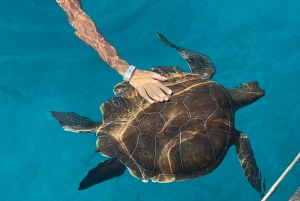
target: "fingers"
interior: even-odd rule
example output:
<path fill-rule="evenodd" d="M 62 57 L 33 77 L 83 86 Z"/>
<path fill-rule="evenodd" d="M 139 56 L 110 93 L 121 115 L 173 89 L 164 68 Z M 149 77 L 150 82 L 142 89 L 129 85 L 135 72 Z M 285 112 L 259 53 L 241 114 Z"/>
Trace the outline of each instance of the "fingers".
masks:
<path fill-rule="evenodd" d="M 172 94 L 172 90 L 167 87 L 163 84 L 159 82 L 157 82 L 156 85 L 166 93 L 170 95 Z"/>
<path fill-rule="evenodd" d="M 172 95 L 172 90 L 168 88 L 164 85 L 159 82 L 155 82 L 156 85 L 160 88 L 166 93 L 170 95 L 171 93 Z M 157 73 L 151 72 L 150 74 L 152 78 L 162 81 L 166 81 L 167 79 L 166 77 L 162 76 L 161 75 Z"/>
<path fill-rule="evenodd" d="M 163 92 L 156 84 L 152 83 L 149 83 L 145 85 L 145 89 L 148 95 L 153 99 L 157 101 L 162 102 L 168 100 L 168 98 Z"/>
<path fill-rule="evenodd" d="M 136 69 L 135 72 L 129 82 L 133 87 L 137 89 L 140 95 L 149 102 L 152 103 L 155 101 L 161 102 L 169 100 L 169 99 L 165 93 L 170 94 L 172 93 L 172 91 L 162 83 L 159 81 L 165 81 L 168 79 L 167 78 L 158 74 L 158 73 L 143 71 Z"/>
<path fill-rule="evenodd" d="M 139 86 L 141 87 L 136 88 L 141 96 L 150 103 L 153 104 L 154 102 L 148 95 L 145 89 L 146 88 Z"/>
<path fill-rule="evenodd" d="M 156 79 L 160 81 L 165 81 L 168 79 L 166 77 L 162 76 L 157 73 L 151 72 L 150 74 L 152 78 Z"/>
<path fill-rule="evenodd" d="M 169 99 L 161 89 L 156 85 L 152 83 L 148 83 L 142 86 L 139 86 L 137 89 L 140 95 L 149 102 L 152 103 L 154 103 L 153 99 L 154 100 L 158 102 L 168 101 Z"/>

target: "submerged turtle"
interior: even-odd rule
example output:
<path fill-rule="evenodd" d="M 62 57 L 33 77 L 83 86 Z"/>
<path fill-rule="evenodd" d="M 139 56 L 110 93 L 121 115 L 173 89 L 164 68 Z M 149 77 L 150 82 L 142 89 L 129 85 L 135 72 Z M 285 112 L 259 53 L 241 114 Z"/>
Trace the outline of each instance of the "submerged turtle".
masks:
<path fill-rule="evenodd" d="M 126 82 L 118 83 L 114 89 L 115 97 L 102 104 L 100 108 L 103 115 L 103 122 L 95 122 L 88 118 L 80 116 L 72 112 L 52 112 L 52 114 L 66 131 L 79 132 L 95 132 L 98 138 L 96 151 L 110 158 L 89 171 L 88 175 L 81 181 L 79 189 L 81 190 L 115 177 L 122 175 L 127 168 L 133 176 L 146 182 L 150 179 L 154 182 L 164 183 L 201 177 L 211 172 L 220 165 L 231 145 L 235 145 L 239 161 L 246 177 L 253 187 L 262 195 L 262 180 L 247 135 L 235 129 L 234 122 L 234 115 L 236 110 L 254 102 L 264 95 L 264 90 L 260 89 L 257 82 L 244 83 L 233 89 L 226 89 L 221 85 L 211 80 L 215 72 L 215 67 L 207 56 L 173 45 L 163 36 L 157 32 L 157 34 L 164 43 L 176 49 L 187 62 L 192 73 L 183 72 L 179 67 L 163 67 L 153 68 L 149 70 L 167 77 L 169 82 L 163 83 L 173 91 L 168 102 L 151 104 L 142 98 L 135 89 Z"/>

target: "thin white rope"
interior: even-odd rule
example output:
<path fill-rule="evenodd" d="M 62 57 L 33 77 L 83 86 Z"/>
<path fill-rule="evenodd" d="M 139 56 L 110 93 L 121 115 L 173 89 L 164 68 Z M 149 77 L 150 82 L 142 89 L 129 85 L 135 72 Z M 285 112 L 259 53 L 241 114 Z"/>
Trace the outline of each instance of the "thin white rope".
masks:
<path fill-rule="evenodd" d="M 295 159 L 293 161 L 287 168 L 283 173 L 273 185 L 266 195 L 265 195 L 261 201 L 266 201 L 272 194 L 276 189 L 280 183 L 286 175 L 292 168 L 299 159 L 300 157 L 300 152 L 299 152 Z"/>

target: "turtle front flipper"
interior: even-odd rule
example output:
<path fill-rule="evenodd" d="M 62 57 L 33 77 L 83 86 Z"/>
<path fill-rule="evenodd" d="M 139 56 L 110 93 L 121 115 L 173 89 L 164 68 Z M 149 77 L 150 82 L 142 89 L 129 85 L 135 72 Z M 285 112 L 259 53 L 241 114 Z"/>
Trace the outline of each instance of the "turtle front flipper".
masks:
<path fill-rule="evenodd" d="M 113 178 L 120 176 L 125 172 L 126 168 L 126 166 L 117 159 L 116 158 L 112 158 L 101 163 L 96 167 L 90 170 L 87 175 L 81 182 L 79 187 L 78 190 L 83 190 L 88 188 L 92 186 Z"/>
<path fill-rule="evenodd" d="M 56 119 L 66 132 L 67 131 L 79 133 L 87 133 L 96 132 L 97 128 L 99 128 L 102 124 L 102 122 L 95 122 L 93 121 L 89 118 L 81 116 L 73 112 L 63 112 L 51 111 L 52 116 Z"/>
<path fill-rule="evenodd" d="M 203 54 L 188 50 L 177 46 L 169 42 L 163 35 L 158 32 L 154 31 L 160 39 L 167 45 L 171 47 L 176 49 L 181 56 L 185 59 L 193 73 L 198 75 L 201 77 L 211 79 L 213 75 L 214 75 L 216 71 L 215 67 L 210 60 L 209 57 Z"/>
<path fill-rule="evenodd" d="M 263 185 L 262 187 L 262 182 L 261 173 L 258 168 L 255 160 L 253 152 L 251 148 L 250 142 L 246 134 L 242 133 L 239 133 L 239 138 L 237 138 L 236 146 L 236 150 L 238 155 L 238 158 L 243 169 L 244 173 L 245 176 L 252 186 L 255 189 L 259 192 L 261 196 L 264 194 L 265 190 L 265 180 L 264 178 Z"/>
<path fill-rule="evenodd" d="M 254 81 L 253 82 L 243 83 L 241 84 L 237 87 L 232 89 L 228 89 L 230 95 L 233 100 L 234 100 L 235 104 L 235 109 L 238 109 L 245 106 L 250 104 L 254 102 L 265 95 L 265 91 L 259 87 L 259 86 L 258 82 Z"/>

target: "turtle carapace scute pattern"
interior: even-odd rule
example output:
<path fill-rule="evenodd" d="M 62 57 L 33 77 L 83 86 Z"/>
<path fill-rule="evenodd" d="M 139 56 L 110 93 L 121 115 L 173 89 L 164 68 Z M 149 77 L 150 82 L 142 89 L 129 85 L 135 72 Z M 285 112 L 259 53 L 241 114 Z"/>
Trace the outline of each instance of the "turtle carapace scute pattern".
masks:
<path fill-rule="evenodd" d="M 109 158 L 90 171 L 86 177 L 81 183 L 79 189 L 84 189 L 101 182 L 122 175 L 126 168 L 133 176 L 146 182 L 150 180 L 162 183 L 198 178 L 211 172 L 221 164 L 228 150 L 232 145 L 236 146 L 237 155 L 245 175 L 250 184 L 263 196 L 265 185 L 257 166 L 249 140 L 246 134 L 235 129 L 234 118 L 236 110 L 254 102 L 265 94 L 256 81 L 242 84 L 235 88 L 227 89 L 211 79 L 215 72 L 215 68 L 209 58 L 202 54 L 179 47 L 171 43 L 160 33 L 156 32 L 159 38 L 167 45 L 176 49 L 189 65 L 191 72 L 184 72 L 179 66 L 167 67 L 163 66 L 150 69 L 148 70 L 161 74 L 169 79 L 164 84 L 174 92 L 167 102 L 151 104 L 142 98 L 134 88 L 127 82 L 122 82 L 116 85 L 114 89 L 115 96 L 102 104 L 100 108 L 102 113 L 102 122 L 95 122 L 88 118 L 80 116 L 72 112 L 51 112 L 65 130 L 76 132 L 95 132 L 98 138 L 96 143 L 97 147 L 95 151 Z"/>
<path fill-rule="evenodd" d="M 166 67 L 161 67 L 150 69 L 168 78 L 168 82 L 164 84 L 173 91 L 173 94 L 168 102 L 151 104 L 141 99 L 137 91 L 126 82 L 121 83 L 114 88 L 117 96 L 102 104 L 101 109 L 103 116 L 103 123 L 97 132 L 97 147 L 102 154 L 109 157 L 118 158 L 130 171 L 132 175 L 145 181 L 149 179 L 162 183 L 199 177 L 210 172 L 218 166 L 224 157 L 228 149 L 228 143 L 230 139 L 230 128 L 233 127 L 232 117 L 232 101 L 224 88 L 211 80 L 202 78 L 191 74 L 178 71 L 179 67 L 172 68 Z"/>

